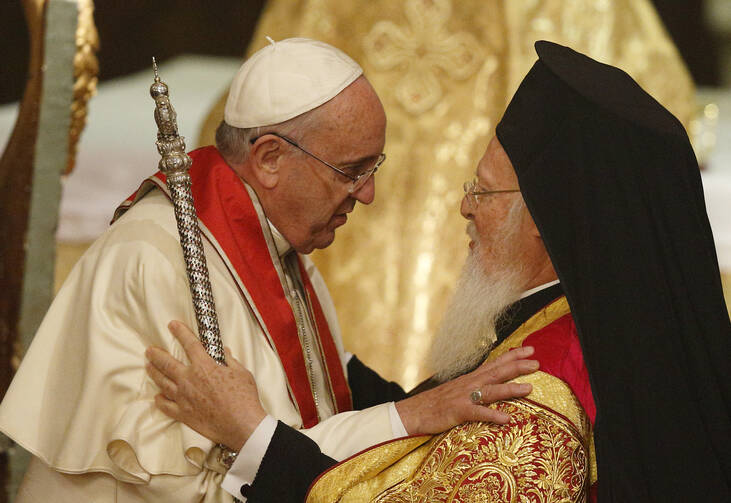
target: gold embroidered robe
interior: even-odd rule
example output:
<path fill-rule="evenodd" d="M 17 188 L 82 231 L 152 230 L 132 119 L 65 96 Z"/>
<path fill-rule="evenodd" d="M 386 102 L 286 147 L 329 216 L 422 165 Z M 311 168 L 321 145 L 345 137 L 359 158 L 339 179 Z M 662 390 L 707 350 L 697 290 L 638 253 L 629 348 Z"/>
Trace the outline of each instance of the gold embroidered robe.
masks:
<path fill-rule="evenodd" d="M 533 384 L 533 391 L 524 399 L 505 401 L 493 405 L 513 416 L 509 424 L 469 423 L 457 426 L 440 435 L 409 437 L 385 443 L 365 451 L 335 466 L 316 481 L 308 494 L 307 503 L 371 501 L 376 502 L 548 502 L 586 502 L 590 497 L 590 488 L 596 481 L 596 466 L 593 453 L 592 421 L 595 411 L 573 321 L 565 297 L 560 298 L 541 310 L 522 325 L 489 355 L 490 360 L 511 349 L 525 344 L 537 347 L 535 356 L 543 366 L 540 371 L 514 380 Z"/>

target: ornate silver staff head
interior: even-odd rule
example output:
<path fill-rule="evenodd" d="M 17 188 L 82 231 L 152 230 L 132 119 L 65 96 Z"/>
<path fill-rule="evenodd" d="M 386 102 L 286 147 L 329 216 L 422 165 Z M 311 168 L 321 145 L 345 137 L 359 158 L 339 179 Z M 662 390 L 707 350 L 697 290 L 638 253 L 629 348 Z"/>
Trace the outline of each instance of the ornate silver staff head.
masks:
<path fill-rule="evenodd" d="M 150 94 L 155 102 L 155 108 L 154 115 L 158 130 L 156 145 L 161 157 L 158 168 L 168 177 L 173 176 L 189 169 L 192 164 L 191 158 L 187 155 L 184 138 L 178 135 L 177 115 L 170 101 L 168 86 L 160 80 L 156 61 L 153 56 L 154 81 L 150 88 Z"/>

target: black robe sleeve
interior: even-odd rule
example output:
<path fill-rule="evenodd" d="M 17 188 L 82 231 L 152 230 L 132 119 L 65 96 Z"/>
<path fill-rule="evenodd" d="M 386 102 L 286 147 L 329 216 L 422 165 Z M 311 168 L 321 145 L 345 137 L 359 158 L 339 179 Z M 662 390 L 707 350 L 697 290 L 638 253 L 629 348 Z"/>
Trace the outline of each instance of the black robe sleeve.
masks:
<path fill-rule="evenodd" d="M 241 493 L 250 503 L 285 502 L 303 502 L 311 483 L 323 472 L 338 462 L 322 453 L 317 443 L 297 430 L 279 421 L 253 483 L 242 486 Z M 383 403 L 401 400 L 407 396 L 403 389 L 397 384 L 384 379 L 353 356 L 348 364 L 348 382 L 351 389 L 354 410 L 360 410 Z"/>
<path fill-rule="evenodd" d="M 316 479 L 318 475 L 337 463 L 334 459 L 321 453 L 319 446 L 312 439 L 279 421 L 274 434 L 252 485 L 243 485 L 240 493 L 251 503 L 271 503 L 299 502 L 303 501 L 312 482 Z"/>
<path fill-rule="evenodd" d="M 407 395 L 401 386 L 394 382 L 386 380 L 379 376 L 376 372 L 365 365 L 354 355 L 347 364 L 348 376 L 348 381 L 352 394 L 354 410 L 360 410 L 383 403 L 393 401 L 398 401 L 404 399 Z"/>

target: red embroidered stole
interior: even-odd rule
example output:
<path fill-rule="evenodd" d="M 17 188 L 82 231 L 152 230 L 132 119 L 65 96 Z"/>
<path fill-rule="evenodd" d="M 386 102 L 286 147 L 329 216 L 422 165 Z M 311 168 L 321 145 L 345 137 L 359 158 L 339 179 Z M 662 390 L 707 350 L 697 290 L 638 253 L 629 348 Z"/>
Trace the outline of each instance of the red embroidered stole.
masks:
<path fill-rule="evenodd" d="M 581 404 L 593 426 L 595 420 L 596 408 L 592 393 L 587 370 L 585 366 L 582 352 L 572 315 L 569 312 L 545 327 L 530 334 L 523 342 L 522 346 L 533 346 L 535 351 L 531 358 L 539 361 L 541 370 L 562 380 L 568 385 Z"/>
<path fill-rule="evenodd" d="M 277 352 L 288 380 L 291 398 L 298 409 L 305 429 L 314 426 L 319 421 L 302 348 L 298 335 L 296 321 L 273 261 L 262 226 L 267 225 L 263 215 L 259 215 L 245 185 L 225 162 L 215 147 L 209 146 L 190 152 L 193 164 L 190 170 L 193 197 L 202 233 L 225 258 L 225 262 L 236 282 L 245 286 L 243 296 L 250 305 L 264 333 L 269 336 L 269 342 Z M 312 284 L 298 256 L 300 270 L 326 375 L 334 400 L 336 412 L 352 410 L 350 391 L 333 337 Z M 115 220 L 128 208 L 156 186 L 168 194 L 164 175 L 158 172 L 143 183 L 136 193 L 126 200 L 115 213 Z"/>
<path fill-rule="evenodd" d="M 492 360 L 509 350 L 523 346 L 533 346 L 535 351 L 530 358 L 539 361 L 541 371 L 551 375 L 565 382 L 579 401 L 593 425 L 596 414 L 596 408 L 591 390 L 588 373 L 585 366 L 576 328 L 565 296 L 561 296 L 540 310 L 489 353 L 488 360 Z"/>

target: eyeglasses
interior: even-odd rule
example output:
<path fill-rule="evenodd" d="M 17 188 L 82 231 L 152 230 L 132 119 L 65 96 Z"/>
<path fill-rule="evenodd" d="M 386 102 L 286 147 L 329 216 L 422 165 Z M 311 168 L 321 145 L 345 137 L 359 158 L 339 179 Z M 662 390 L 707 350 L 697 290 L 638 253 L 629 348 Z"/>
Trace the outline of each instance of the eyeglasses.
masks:
<path fill-rule="evenodd" d="M 372 175 L 376 172 L 386 159 L 386 153 L 379 154 L 372 166 L 369 167 L 359 174 L 355 176 L 349 174 L 337 167 L 331 164 L 312 153 L 301 146 L 293 140 L 285 136 L 272 132 L 266 133 L 277 137 L 281 139 L 305 153 L 351 181 L 351 185 L 348 192 L 351 194 L 357 191 L 364 186 Z M 250 141 L 253 145 L 262 135 L 254 138 Z"/>
<path fill-rule="evenodd" d="M 502 193 L 520 192 L 520 189 L 511 189 L 489 190 L 478 190 L 479 184 L 477 177 L 472 180 L 465 182 L 463 185 L 465 196 L 470 206 L 475 207 L 480 203 L 480 196 L 487 196 Z"/>

